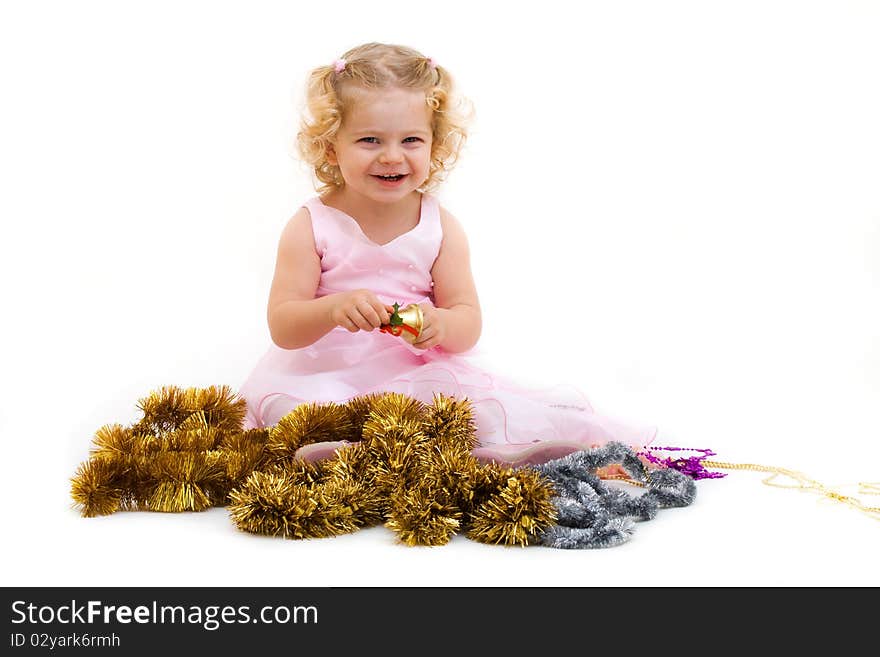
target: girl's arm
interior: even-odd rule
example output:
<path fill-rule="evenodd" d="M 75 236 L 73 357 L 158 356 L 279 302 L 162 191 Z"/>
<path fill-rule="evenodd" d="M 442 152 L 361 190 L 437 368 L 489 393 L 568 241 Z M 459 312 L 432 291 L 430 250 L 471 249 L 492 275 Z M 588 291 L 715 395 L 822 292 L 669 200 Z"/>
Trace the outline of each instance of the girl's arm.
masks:
<path fill-rule="evenodd" d="M 276 345 L 285 349 L 297 349 L 311 345 L 337 326 L 343 326 L 351 332 L 372 330 L 389 321 L 389 314 L 384 304 L 370 290 L 355 290 L 315 298 L 321 274 L 320 259 L 316 251 L 310 217 L 307 209 L 301 208 L 291 219 L 283 231 L 279 243 L 274 274 L 268 302 L 267 317 L 271 338 Z"/>
<path fill-rule="evenodd" d="M 284 228 L 279 242 L 273 279 L 270 291 L 267 313 L 268 324 L 272 341 L 281 348 L 294 349 L 310 345 L 333 328 L 327 304 L 327 297 L 315 299 L 321 271 L 320 260 L 316 251 L 309 213 L 306 208 L 300 208 Z"/>
<path fill-rule="evenodd" d="M 428 348 L 438 345 L 450 352 L 466 351 L 476 344 L 481 333 L 482 323 L 480 306 L 470 264 L 470 255 L 466 234 L 457 219 L 441 207 L 441 221 L 443 237 L 439 253 L 431 270 L 436 311 L 436 320 L 428 308 L 428 324 L 433 318 L 435 331 L 427 330 L 425 340 L 415 343 L 415 347 Z"/>

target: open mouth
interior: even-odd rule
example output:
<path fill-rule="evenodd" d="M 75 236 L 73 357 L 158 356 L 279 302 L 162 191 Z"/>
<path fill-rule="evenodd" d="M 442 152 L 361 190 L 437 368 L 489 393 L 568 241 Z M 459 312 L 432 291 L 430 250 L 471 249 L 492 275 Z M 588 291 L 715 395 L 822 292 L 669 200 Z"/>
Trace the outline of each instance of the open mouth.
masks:
<path fill-rule="evenodd" d="M 375 177 L 383 181 L 388 182 L 396 182 L 401 180 L 409 174 L 395 174 L 391 175 L 376 175 Z"/>

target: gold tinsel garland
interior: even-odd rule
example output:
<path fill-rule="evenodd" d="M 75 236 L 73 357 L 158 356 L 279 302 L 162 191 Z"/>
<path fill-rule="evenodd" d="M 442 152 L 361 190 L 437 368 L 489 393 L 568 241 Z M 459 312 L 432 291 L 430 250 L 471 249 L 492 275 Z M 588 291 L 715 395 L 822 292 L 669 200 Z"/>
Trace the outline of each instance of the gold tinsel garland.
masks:
<path fill-rule="evenodd" d="M 90 460 L 80 465 L 72 481 L 71 496 L 84 516 L 104 515 L 120 510 L 146 510 L 170 512 L 197 511 L 226 503 L 229 491 L 244 480 L 264 458 L 264 446 L 268 434 L 266 430 L 241 430 L 246 402 L 237 398 L 228 386 L 203 388 L 163 387 L 138 402 L 144 417 L 129 428 L 114 424 L 104 425 L 94 434 Z"/>
<path fill-rule="evenodd" d="M 269 429 L 242 431 L 245 403 L 224 386 L 203 389 L 164 387 L 139 402 L 144 418 L 130 427 L 106 425 L 95 433 L 91 458 L 79 468 L 72 481 L 72 496 L 84 516 L 104 515 L 122 509 L 165 511 L 195 511 L 226 504 L 235 523 L 243 531 L 292 538 L 333 536 L 384 522 L 407 545 L 441 545 L 460 532 L 480 542 L 514 545 L 531 545 L 556 519 L 553 484 L 530 468 L 517 469 L 480 464 L 470 453 L 477 441 L 469 401 L 436 395 L 431 405 L 394 393 L 367 395 L 342 404 L 302 404 Z M 296 450 L 311 443 L 344 440 L 355 444 L 338 450 L 333 458 L 311 463 L 296 458 Z"/>

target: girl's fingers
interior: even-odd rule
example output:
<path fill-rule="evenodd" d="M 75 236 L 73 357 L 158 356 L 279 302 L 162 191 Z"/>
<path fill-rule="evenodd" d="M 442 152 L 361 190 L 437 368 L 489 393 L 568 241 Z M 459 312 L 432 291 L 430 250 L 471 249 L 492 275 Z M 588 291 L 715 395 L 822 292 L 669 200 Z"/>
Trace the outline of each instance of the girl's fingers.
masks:
<path fill-rule="evenodd" d="M 385 306 L 377 299 L 368 299 L 358 304 L 357 308 L 362 315 L 368 320 L 373 328 L 378 328 L 382 323 L 387 323 Z"/>
<path fill-rule="evenodd" d="M 419 337 L 414 344 L 417 348 L 422 348 L 426 349 L 435 344 L 431 342 L 434 340 L 436 334 L 433 330 L 429 330 L 423 329 L 420 333 Z"/>
<path fill-rule="evenodd" d="M 363 305 L 358 307 L 358 310 L 363 318 L 367 321 L 370 326 L 370 329 L 376 328 L 381 324 L 380 315 L 371 305 Z"/>
<path fill-rule="evenodd" d="M 363 317 L 357 309 L 353 309 L 351 313 L 348 316 L 351 322 L 360 330 L 369 331 L 373 328 L 370 324 L 367 319 Z"/>

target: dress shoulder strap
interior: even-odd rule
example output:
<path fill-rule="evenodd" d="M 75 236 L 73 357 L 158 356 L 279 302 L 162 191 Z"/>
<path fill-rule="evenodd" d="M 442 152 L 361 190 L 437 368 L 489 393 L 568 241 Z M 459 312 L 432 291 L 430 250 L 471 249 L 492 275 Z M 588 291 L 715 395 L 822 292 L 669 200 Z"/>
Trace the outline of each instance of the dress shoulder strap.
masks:
<path fill-rule="evenodd" d="M 326 252 L 328 246 L 328 242 L 331 241 L 334 230 L 334 224 L 328 208 L 317 195 L 305 201 L 302 206 L 306 208 L 309 212 L 312 229 L 316 251 L 319 256 L 323 256 Z"/>
<path fill-rule="evenodd" d="M 442 239 L 442 231 L 439 200 L 434 195 L 424 192 L 422 202 L 422 209 L 420 217 L 420 223 L 424 223 L 424 232 L 429 234 L 435 239 L 439 238 Z"/>

